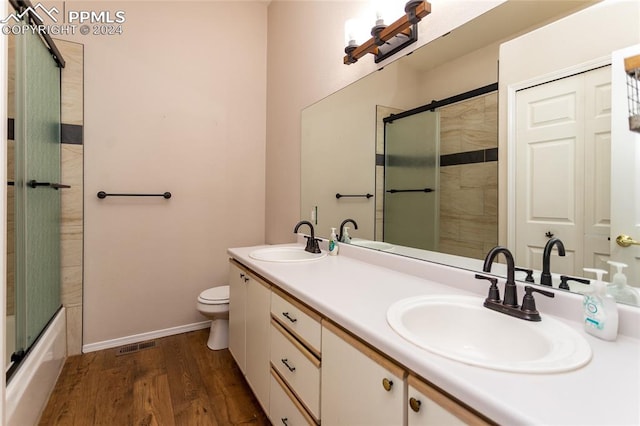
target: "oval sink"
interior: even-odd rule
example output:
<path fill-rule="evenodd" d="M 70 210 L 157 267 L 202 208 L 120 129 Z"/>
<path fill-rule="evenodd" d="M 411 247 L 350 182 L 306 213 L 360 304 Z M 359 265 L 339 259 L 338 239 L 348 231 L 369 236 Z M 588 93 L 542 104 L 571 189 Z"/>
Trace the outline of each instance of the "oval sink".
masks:
<path fill-rule="evenodd" d="M 390 251 L 394 249 L 394 246 L 388 243 L 380 241 L 362 240 L 352 240 L 350 244 L 357 246 L 378 250 L 385 251 Z"/>
<path fill-rule="evenodd" d="M 526 373 L 555 373 L 577 369 L 587 364 L 591 358 L 591 349 L 584 337 L 567 325 L 542 313 L 542 322 L 526 321 L 484 308 L 482 299 L 478 297 L 437 295 L 431 296 L 424 295 L 400 300 L 389 307 L 387 314 L 388 322 L 395 332 L 413 344 L 442 356 L 472 365 L 503 371 Z"/>
<path fill-rule="evenodd" d="M 317 260 L 325 257 L 327 252 L 317 253 L 311 253 L 304 250 L 304 248 L 298 247 L 269 247 L 267 248 L 257 249 L 249 254 L 249 257 L 257 260 L 273 262 L 300 262 Z"/>

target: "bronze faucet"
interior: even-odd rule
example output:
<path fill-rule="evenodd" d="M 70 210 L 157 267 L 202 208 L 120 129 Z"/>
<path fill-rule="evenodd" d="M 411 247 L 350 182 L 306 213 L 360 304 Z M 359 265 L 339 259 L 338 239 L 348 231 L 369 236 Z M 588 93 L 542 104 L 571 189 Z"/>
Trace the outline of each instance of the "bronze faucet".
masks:
<path fill-rule="evenodd" d="M 303 225 L 308 225 L 310 229 L 310 236 L 304 236 L 307 240 L 307 245 L 306 243 L 305 251 L 312 253 L 321 253 L 321 251 L 318 244 L 320 240 L 315 238 L 315 231 L 312 223 L 306 220 L 301 222 L 297 223 L 294 229 L 294 233 L 298 233 L 299 227 Z"/>

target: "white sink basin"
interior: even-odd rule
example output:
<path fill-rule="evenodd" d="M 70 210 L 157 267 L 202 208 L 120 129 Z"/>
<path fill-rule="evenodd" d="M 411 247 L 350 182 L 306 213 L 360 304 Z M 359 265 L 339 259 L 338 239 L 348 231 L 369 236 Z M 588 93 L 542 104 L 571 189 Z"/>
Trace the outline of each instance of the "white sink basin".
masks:
<path fill-rule="evenodd" d="M 364 240 L 352 240 L 350 244 L 357 246 L 384 251 L 390 251 L 394 249 L 394 246 L 388 243 L 380 241 Z"/>
<path fill-rule="evenodd" d="M 272 262 L 301 262 L 317 260 L 326 257 L 326 252 L 318 253 L 319 254 L 306 252 L 303 247 L 267 247 L 269 248 L 258 249 L 250 253 L 249 257 L 258 260 Z"/>
<path fill-rule="evenodd" d="M 591 358 L 591 348 L 583 337 L 576 331 L 565 324 L 542 313 L 542 322 L 526 321 L 484 308 L 482 299 L 478 297 L 460 296 L 426 295 L 404 299 L 392 304 L 387 313 L 388 323 L 398 334 L 413 344 L 445 357 L 476 366 L 504 371 L 524 373 L 555 373 L 577 369 L 587 364 Z"/>

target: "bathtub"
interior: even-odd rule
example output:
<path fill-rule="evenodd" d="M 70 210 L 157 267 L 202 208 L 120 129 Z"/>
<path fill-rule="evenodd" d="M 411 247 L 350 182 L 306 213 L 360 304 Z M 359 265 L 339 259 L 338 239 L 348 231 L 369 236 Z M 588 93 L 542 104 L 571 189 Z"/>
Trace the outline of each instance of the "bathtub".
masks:
<path fill-rule="evenodd" d="M 66 359 L 66 312 L 63 307 L 56 315 L 8 383 L 6 390 L 6 426 L 15 426 L 36 425 L 53 389 Z"/>

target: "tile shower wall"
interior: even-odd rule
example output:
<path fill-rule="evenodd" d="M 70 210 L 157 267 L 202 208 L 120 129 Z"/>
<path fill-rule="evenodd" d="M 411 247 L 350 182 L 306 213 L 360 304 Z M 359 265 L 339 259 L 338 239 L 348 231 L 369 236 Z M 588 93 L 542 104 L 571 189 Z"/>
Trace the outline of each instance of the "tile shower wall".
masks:
<path fill-rule="evenodd" d="M 498 176 L 497 149 L 497 94 L 495 92 L 444 107 L 440 109 L 440 173 L 439 252 L 480 259 L 484 258 L 486 252 L 497 244 L 498 210 L 497 188 Z M 383 241 L 384 181 L 384 127 L 383 118 L 403 110 L 382 106 L 377 106 L 376 152 L 378 160 L 376 166 L 376 213 L 375 240 Z"/>
<path fill-rule="evenodd" d="M 497 136 L 497 93 L 496 92 L 440 108 L 441 125 L 440 206 L 440 233 L 439 246 L 440 252 L 481 259 L 489 249 L 497 245 L 498 237 L 497 191 L 498 187 Z"/>
<path fill-rule="evenodd" d="M 6 246 L 6 316 L 15 316 L 15 234 L 14 230 L 15 226 L 14 212 L 15 206 L 14 186 L 7 185 L 7 220 L 6 229 L 7 235 Z M 13 126 L 15 115 L 15 63 L 13 59 L 15 56 L 15 39 L 13 35 L 9 35 L 7 40 L 8 52 L 7 77 L 7 92 L 8 96 L 7 103 L 7 115 L 9 119 L 8 128 L 7 153 L 7 182 L 13 182 L 15 178 L 15 167 L 14 163 L 15 147 Z"/>
<path fill-rule="evenodd" d="M 81 353 L 82 343 L 83 274 L 83 164 L 84 148 L 83 141 L 84 109 L 83 86 L 84 76 L 84 45 L 56 39 L 56 43 L 67 64 L 62 71 L 61 92 L 61 148 L 61 181 L 72 187 L 61 192 L 61 210 L 61 298 L 67 314 L 67 354 L 72 355 Z"/>

